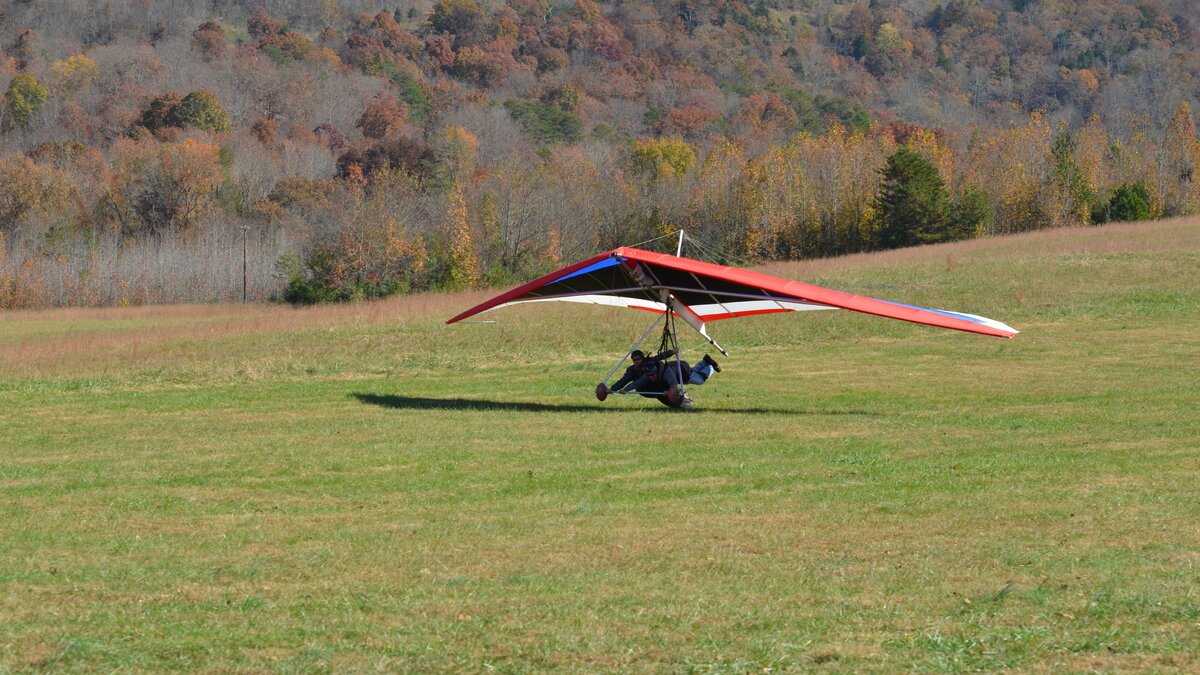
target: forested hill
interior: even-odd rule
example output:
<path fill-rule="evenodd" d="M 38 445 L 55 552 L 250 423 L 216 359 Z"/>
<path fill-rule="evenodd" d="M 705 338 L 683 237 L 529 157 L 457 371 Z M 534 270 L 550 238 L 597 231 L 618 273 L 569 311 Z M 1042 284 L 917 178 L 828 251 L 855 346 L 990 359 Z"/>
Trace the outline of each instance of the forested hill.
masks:
<path fill-rule="evenodd" d="M 522 278 L 568 257 L 685 227 L 732 259 L 817 256 L 1044 227 L 1195 212 L 1200 200 L 1192 181 L 1198 151 L 1194 115 L 1200 70 L 1200 17 L 1191 0 L 1065 2 L 1029 0 L 782 0 L 738 1 L 448 0 L 375 3 L 358 0 L 90 2 L 25 0 L 0 6 L 0 306 L 227 299 L 236 294 L 228 270 L 241 253 L 230 241 L 247 238 L 252 296 L 285 295 L 299 301 L 368 296 L 428 287 L 462 287 Z"/>

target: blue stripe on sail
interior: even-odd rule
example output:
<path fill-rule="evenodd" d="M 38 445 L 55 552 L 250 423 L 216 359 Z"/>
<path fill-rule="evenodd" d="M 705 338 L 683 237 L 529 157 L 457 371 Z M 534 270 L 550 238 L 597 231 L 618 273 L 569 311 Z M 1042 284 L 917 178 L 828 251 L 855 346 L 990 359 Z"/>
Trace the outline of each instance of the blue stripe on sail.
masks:
<path fill-rule="evenodd" d="M 625 260 L 610 257 L 557 279 L 546 284 L 548 286 L 578 276 L 587 274 L 619 264 Z"/>
<path fill-rule="evenodd" d="M 933 313 L 978 324 L 986 324 L 978 318 L 949 311 L 932 309 L 918 306 L 884 300 L 878 301 L 894 305 Z"/>

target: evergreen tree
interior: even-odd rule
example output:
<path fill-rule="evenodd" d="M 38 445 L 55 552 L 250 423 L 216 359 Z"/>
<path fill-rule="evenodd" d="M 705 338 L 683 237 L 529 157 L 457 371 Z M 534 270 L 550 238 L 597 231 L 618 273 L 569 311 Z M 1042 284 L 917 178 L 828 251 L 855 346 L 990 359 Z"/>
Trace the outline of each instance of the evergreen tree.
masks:
<path fill-rule="evenodd" d="M 1142 180 L 1134 183 L 1124 183 L 1115 190 L 1106 207 L 1103 214 L 1103 221 L 1126 222 L 1148 220 L 1157 217 L 1150 190 Z"/>
<path fill-rule="evenodd" d="M 972 238 L 986 234 L 994 224 L 994 212 L 988 201 L 986 193 L 979 187 L 973 187 L 966 190 L 952 207 L 947 235 L 947 240 L 959 240 Z"/>
<path fill-rule="evenodd" d="M 950 199 L 944 183 L 934 164 L 907 145 L 887 158 L 885 167 L 881 170 L 882 180 L 876 199 L 876 210 L 880 214 L 879 245 L 883 248 L 893 248 L 944 241 L 951 238 Z"/>

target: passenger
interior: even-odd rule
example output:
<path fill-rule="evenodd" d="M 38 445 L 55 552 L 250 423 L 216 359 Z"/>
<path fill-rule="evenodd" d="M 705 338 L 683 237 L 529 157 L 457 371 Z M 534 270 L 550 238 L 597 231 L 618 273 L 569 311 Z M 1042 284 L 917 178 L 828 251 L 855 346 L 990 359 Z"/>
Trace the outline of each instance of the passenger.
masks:
<path fill-rule="evenodd" d="M 640 350 L 635 350 L 629 355 L 632 363 L 626 370 L 622 377 L 604 390 L 605 395 L 624 390 L 628 386 L 643 376 L 652 363 L 659 363 L 675 354 L 674 350 L 668 350 L 649 358 Z M 600 390 L 598 387 L 598 395 Z"/>

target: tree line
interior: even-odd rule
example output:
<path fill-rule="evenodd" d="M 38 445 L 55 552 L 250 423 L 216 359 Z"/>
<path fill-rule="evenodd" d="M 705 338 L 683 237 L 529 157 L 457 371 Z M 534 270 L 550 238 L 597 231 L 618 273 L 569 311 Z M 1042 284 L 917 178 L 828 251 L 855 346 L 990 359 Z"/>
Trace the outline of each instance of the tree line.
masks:
<path fill-rule="evenodd" d="M 682 227 L 716 253 L 722 263 L 826 256 L 1057 227 L 1188 214 L 1200 211 L 1200 192 L 1192 179 L 1200 152 L 1191 110 L 1182 103 L 1161 142 L 1143 134 L 1125 143 L 1108 138 L 1098 119 L 1081 129 L 1053 128 L 1041 115 L 1032 115 L 1025 125 L 984 135 L 882 126 L 852 132 L 836 125 L 821 136 L 803 133 L 757 152 L 730 139 L 702 149 L 677 137 L 643 138 L 619 148 L 600 142 L 552 145 L 538 162 L 480 166 L 478 142 L 468 130 L 449 125 L 431 149 L 399 142 L 399 157 L 375 163 L 367 155 L 343 154 L 336 177 L 280 179 L 265 196 L 234 212 L 225 211 L 230 189 L 220 147 L 189 137 L 169 144 L 150 138 L 120 140 L 107 163 L 93 151 L 70 143 L 41 145 L 27 156 L 0 159 L 0 214 L 25 226 L 5 231 L 8 264 L 0 280 L 0 301 L 5 307 L 87 303 L 89 298 L 134 302 L 232 299 L 238 290 L 239 227 L 248 228 L 257 251 L 272 247 L 274 257 L 258 255 L 255 296 L 309 302 L 360 299 L 425 289 L 457 289 L 511 283 L 604 248 L 649 240 Z M 159 270 L 164 279 L 142 279 L 143 292 L 121 298 L 85 288 L 110 283 L 103 251 L 179 249 L 197 247 L 181 268 Z M 156 296 L 155 284 L 209 266 L 221 267 L 230 287 Z M 109 218 L 105 228 L 80 229 L 79 220 L 89 212 Z M 107 180 L 84 189 L 83 170 L 99 171 Z M 77 281 L 49 286 L 37 280 L 67 274 Z M 226 260 L 207 255 L 203 245 L 227 251 Z"/>

